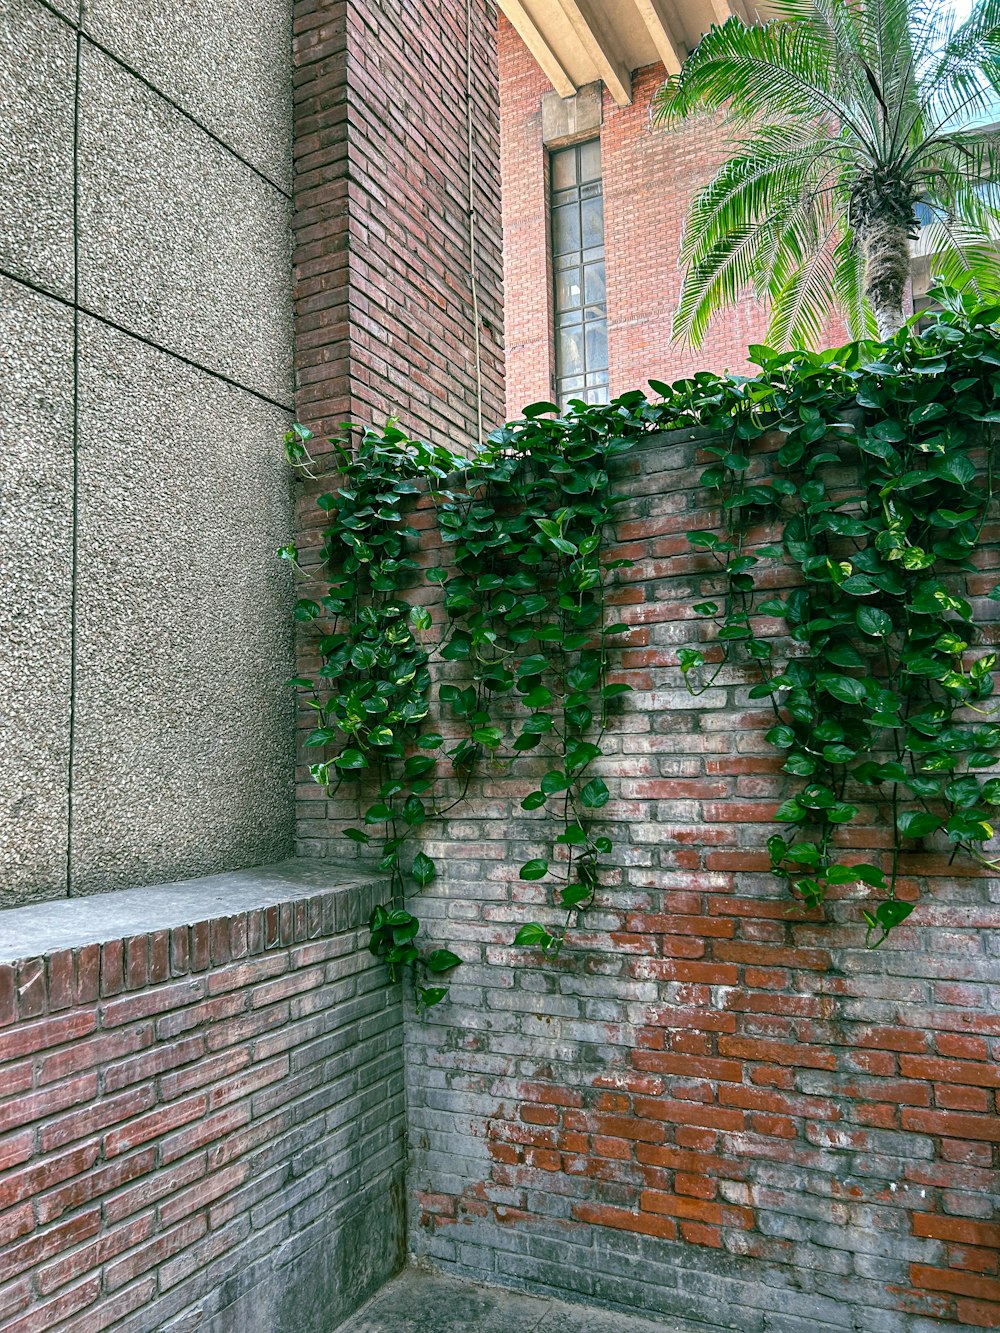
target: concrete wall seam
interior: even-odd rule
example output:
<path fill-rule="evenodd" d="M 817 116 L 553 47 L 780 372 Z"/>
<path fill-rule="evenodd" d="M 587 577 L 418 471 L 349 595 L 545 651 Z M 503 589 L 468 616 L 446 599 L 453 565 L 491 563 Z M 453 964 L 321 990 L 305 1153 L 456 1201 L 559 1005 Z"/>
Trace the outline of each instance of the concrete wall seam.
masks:
<path fill-rule="evenodd" d="M 288 481 L 279 449 L 291 402 L 289 10 L 282 0 L 258 8 L 249 23 L 241 6 L 199 4 L 180 14 L 173 5 L 96 0 L 83 15 L 74 1 L 8 0 L 0 11 L 0 62 L 13 109 L 0 128 L 9 184 L 0 207 L 0 301 L 4 451 L 0 477 L 0 527 L 5 528 L 2 580 L 16 591 L 3 608 L 0 904 L 92 892 L 274 858 L 290 848 L 292 706 L 282 683 L 291 670 L 287 575 L 275 554 L 289 534 Z M 32 433 L 50 437 L 44 479 L 37 471 Z M 156 723 L 142 743 L 136 724 L 148 705 Z M 208 810 L 211 842 L 199 841 L 197 810 Z M 257 762 L 248 726 L 261 729 Z M 184 581 L 191 561 L 202 577 Z"/>

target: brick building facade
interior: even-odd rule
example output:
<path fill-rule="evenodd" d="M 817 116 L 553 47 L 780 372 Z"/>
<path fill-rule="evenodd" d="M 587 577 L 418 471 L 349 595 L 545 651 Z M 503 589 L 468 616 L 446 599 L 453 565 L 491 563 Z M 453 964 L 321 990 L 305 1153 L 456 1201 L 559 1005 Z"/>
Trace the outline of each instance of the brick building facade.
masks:
<path fill-rule="evenodd" d="M 382 421 L 395 413 L 413 435 L 463 448 L 480 433 L 480 410 L 487 430 L 502 414 L 503 374 L 495 12 L 492 3 L 449 5 L 297 0 L 294 48 L 296 411 L 321 439 L 347 421 Z"/>
<path fill-rule="evenodd" d="M 518 924 L 545 913 L 544 889 L 517 878 L 517 866 L 544 846 L 541 824 L 522 810 L 530 758 L 512 770 L 484 768 L 458 812 L 428 826 L 425 849 L 441 863 L 418 911 L 436 938 L 463 956 L 448 1002 L 420 1017 L 366 949 L 372 904 L 387 892 L 364 861 L 345 869 L 343 825 L 357 810 L 308 780 L 309 749 L 298 770 L 298 853 L 323 857 L 173 885 L 11 910 L 0 950 L 0 1324 L 7 1333 L 324 1333 L 415 1253 L 458 1273 L 670 1318 L 675 1327 L 734 1328 L 740 1333 L 921 1333 L 944 1326 L 999 1327 L 996 883 L 932 851 L 906 862 L 907 887 L 923 904 L 908 926 L 872 955 L 864 949 L 853 903 L 835 902 L 832 922 L 789 908 L 762 848 L 785 787 L 737 671 L 694 702 L 676 668 L 692 596 L 714 592 L 713 571 L 682 534 L 717 521 L 697 485 L 706 458 L 691 435 L 655 440 L 625 465 L 629 500 L 614 540 L 633 564 L 611 594 L 633 632 L 616 668 L 634 688 L 608 737 L 606 817 L 621 831 L 619 867 L 575 944 L 555 967 L 511 946 Z M 459 448 L 502 414 L 496 15 L 491 1 L 297 0 L 279 20 L 294 23 L 297 413 L 321 438 L 346 419 L 398 414 L 409 431 Z M 600 97 L 611 391 L 699 364 L 736 365 L 760 312 L 739 311 L 696 360 L 669 349 L 683 193 L 679 161 L 691 163 L 690 189 L 716 159 L 694 128 L 666 136 L 649 129 L 649 97 L 659 68 L 644 68 L 630 82 L 631 106 Z M 511 404 L 551 395 L 546 148 L 540 103 L 547 86 L 505 23 L 502 70 Z M 10 67 L 77 70 L 96 59 L 77 7 L 28 3 L 47 36 L 32 62 L 17 35 L 1 47 Z M 221 465 L 175 492 L 164 533 L 213 531 L 201 501 L 236 509 Z M 980 567 L 967 577 L 979 620 L 1000 571 L 999 530 L 984 530 Z M 147 806 L 137 754 L 164 767 L 160 736 L 114 752 Z M 255 752 L 233 773 L 267 789 L 257 727 L 230 681 Z M 261 343 L 260 290 L 220 349 Z M 426 497 L 414 506 L 420 559 L 438 561 L 435 523 Z M 298 542 L 315 559 L 323 516 L 302 496 Z M 207 395 L 204 422 L 184 437 L 219 441 L 217 421 L 243 419 Z M 198 370 L 185 344 L 134 372 L 148 386 L 174 362 Z M 549 148 L 590 136 L 586 95 Z M 65 291 L 63 333 L 79 338 L 93 316 Z M 192 226 L 217 212 L 218 190 L 190 192 Z M 209 852 L 213 831 L 197 805 L 184 820 Z M 191 547 L 145 564 L 187 571 Z M 207 561 L 220 586 L 246 558 Z M 124 142 L 141 141 L 142 119 L 118 120 Z M 859 829 L 866 846 L 884 848 L 880 822 Z M 210 70 L 214 90 L 255 83 Z M 203 246 L 227 277 L 232 267 L 214 239 Z M 27 125 L 30 156 L 53 122 Z M 190 49 L 236 51 L 193 32 Z M 204 656 L 193 621 L 176 637 Z M 266 604 L 259 596 L 239 623 L 258 624 Z M 72 9 L 74 32 L 55 26 L 55 9 Z M 149 417 L 180 419 L 177 396 Z M 276 459 L 279 418 L 264 419 Z M 112 653 L 120 651 L 107 620 L 99 623 Z"/>
<path fill-rule="evenodd" d="M 513 418 L 526 403 L 549 399 L 556 393 L 550 227 L 550 153 L 566 144 L 599 137 L 603 186 L 610 395 L 645 385 L 650 376 L 669 382 L 701 370 L 744 372 L 747 344 L 763 341 L 767 313 L 751 299 L 716 319 L 699 350 L 671 343 L 670 327 L 682 280 L 678 260 L 682 226 L 691 199 L 726 157 L 726 139 L 719 126 L 702 119 L 666 131 L 651 122 L 652 97 L 666 76 L 662 64 L 649 65 L 632 73 L 632 104 L 621 107 L 599 83 L 576 94 L 589 104 L 580 130 L 567 115 L 543 116 L 543 105 L 560 99 L 511 23 L 501 16 L 499 31 L 504 247 L 507 414 Z M 834 318 L 829 325 L 827 346 L 847 341 L 846 329 Z"/>

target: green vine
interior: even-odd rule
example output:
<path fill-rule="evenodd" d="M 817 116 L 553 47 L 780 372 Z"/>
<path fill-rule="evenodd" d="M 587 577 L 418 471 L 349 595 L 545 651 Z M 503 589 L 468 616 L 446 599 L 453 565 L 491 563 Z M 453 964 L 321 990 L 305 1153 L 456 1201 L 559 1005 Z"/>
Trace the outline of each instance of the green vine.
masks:
<path fill-rule="evenodd" d="M 405 511 L 429 479 L 442 480 L 458 461 L 446 450 L 412 442 L 391 423 L 382 434 L 365 431 L 355 458 L 338 442 L 331 440 L 341 485 L 316 499 L 327 518 L 320 558 L 329 577 L 327 595 L 297 601 L 295 619 L 321 627 L 316 646 L 321 662 L 316 679 L 300 677 L 293 680 L 316 721 L 304 745 L 333 754 L 309 766 L 312 777 L 333 797 L 348 780 L 361 778 L 361 790 L 372 797 L 363 814 L 364 827 L 347 827 L 344 835 L 356 844 L 379 846 L 379 870 L 389 876 L 391 897 L 373 911 L 370 950 L 387 963 L 392 980 L 409 968 L 418 1006 L 436 1005 L 447 994 L 447 986 L 428 984 L 462 961 L 446 948 L 421 952 L 415 941 L 421 923 L 406 907 L 408 883 L 424 888 L 436 877 L 436 864 L 420 850 L 409 857 L 409 844 L 428 817 L 428 799 L 435 785 L 443 736 L 425 728 L 431 701 L 431 675 L 425 638 L 432 615 L 422 603 L 404 595 L 421 570 L 409 550 L 420 534 L 406 522 Z M 284 438 L 288 458 L 311 475 L 310 431 L 298 424 Z M 295 545 L 281 551 L 305 577 Z"/>
<path fill-rule="evenodd" d="M 606 597 L 609 575 L 631 562 L 605 558 L 605 529 L 625 497 L 613 489 L 607 468 L 612 458 L 628 448 L 637 431 L 613 410 L 557 418 L 553 404 L 539 403 L 525 409 L 524 420 L 493 433 L 488 449 L 468 467 L 466 494 L 448 497 L 438 510 L 442 537 L 452 545 L 453 572 L 431 571 L 443 580 L 449 632 L 440 656 L 446 661 L 467 663 L 468 685 L 442 684 L 439 695 L 457 721 L 470 729 L 469 744 L 484 747 L 497 759 L 531 754 L 538 782 L 520 803 L 525 812 L 546 809 L 557 827 L 548 856 L 532 858 L 518 868 L 520 880 L 551 883 L 555 903 L 565 911 L 564 923 L 553 932 L 535 921 L 520 928 L 514 942 L 558 956 L 570 927 L 593 902 L 600 880 L 602 860 L 613 852 L 612 838 L 598 828 L 599 813 L 611 798 L 606 782 L 592 771 L 600 758 L 613 702 L 631 690 L 627 684 L 608 680 L 612 645 L 629 631 L 623 622 L 608 623 Z M 496 724 L 497 705 L 506 697 L 518 700 L 505 728 Z"/>
<path fill-rule="evenodd" d="M 896 896 L 900 854 L 907 841 L 935 834 L 982 860 L 1000 783 L 980 773 L 1000 762 L 1000 726 L 982 706 L 992 693 L 994 656 L 976 650 L 972 608 L 957 586 L 972 561 L 993 494 L 993 439 L 1000 385 L 999 309 L 977 311 L 962 296 L 942 291 L 943 310 L 925 333 L 905 330 L 889 344 L 858 343 L 823 355 L 750 349 L 761 373 L 751 379 L 703 374 L 671 386 L 651 380 L 657 401 L 635 390 L 604 406 L 534 404 L 469 460 L 409 439 L 394 425 L 362 433 L 355 452 L 332 441 L 338 476 L 317 502 L 325 514 L 321 555 L 326 594 L 297 602 L 296 617 L 316 629 L 317 676 L 294 680 L 316 722 L 305 743 L 324 753 L 310 773 L 332 795 L 352 782 L 366 808 L 345 837 L 376 850 L 392 894 L 373 914 L 371 947 L 396 977 L 409 968 L 420 1007 L 440 1002 L 459 956 L 444 948 L 420 949 L 412 898 L 438 871 L 417 841 L 428 821 L 458 807 L 483 765 L 506 771 L 516 760 L 535 781 L 521 807 L 550 817 L 538 823 L 545 851 L 518 867 L 519 878 L 549 885 L 561 925 L 524 924 L 514 942 L 556 957 L 597 891 L 613 854 L 612 825 L 602 819 L 611 792 L 598 772 L 610 718 L 629 685 L 612 679 L 615 654 L 629 628 L 609 617 L 607 589 L 624 560 L 608 558 L 607 533 L 625 497 L 616 487 L 614 461 L 645 435 L 686 426 L 708 427 L 726 443 L 706 446 L 714 461 L 701 478 L 720 506 L 723 528 L 688 533 L 693 548 L 711 556 L 719 589 L 692 607 L 703 623 L 702 643 L 678 655 L 683 677 L 695 695 L 710 687 L 727 665 L 747 661 L 758 678 L 748 693 L 775 710 L 768 736 L 798 787 L 775 815 L 789 830 L 768 840 L 773 871 L 809 906 L 821 905 L 832 886 L 862 883 L 881 898 L 864 910 L 868 945 L 876 948 L 913 908 Z M 892 839 L 885 866 L 842 856 L 843 832 L 875 802 L 890 812 Z M 421 535 L 409 517 L 420 496 L 428 496 L 448 562 L 428 569 L 416 558 Z M 289 460 L 313 476 L 308 430 L 296 425 L 285 439 Z M 774 640 L 782 628 L 793 647 L 779 662 Z M 281 553 L 299 568 L 294 545 Z"/>
<path fill-rule="evenodd" d="M 315 645 L 322 663 L 316 677 L 293 680 L 316 721 L 305 743 L 327 754 L 309 770 L 331 797 L 352 779 L 369 801 L 360 826 L 345 829 L 348 840 L 378 849 L 380 870 L 389 876 L 393 896 L 373 914 L 371 949 L 388 963 L 393 979 L 409 967 L 418 1004 L 427 1008 L 445 997 L 447 985 L 428 985 L 461 961 L 446 948 L 422 952 L 415 941 L 421 927 L 408 899 L 437 876 L 435 861 L 410 845 L 429 818 L 443 816 L 464 800 L 472 776 L 484 761 L 500 769 L 530 751 L 539 781 L 521 804 L 529 812 L 546 806 L 557 818 L 549 852 L 520 866 L 522 881 L 548 880 L 565 922 L 554 933 L 534 922 L 521 928 L 515 942 L 558 955 L 571 925 L 592 902 L 613 840 L 596 825 L 611 792 L 593 770 L 615 701 L 631 687 L 608 679 L 611 642 L 629 632 L 626 624 L 606 622 L 605 592 L 610 574 L 628 561 L 605 559 L 604 530 L 623 497 L 611 489 L 607 464 L 644 428 L 615 409 L 584 413 L 572 421 L 552 419 L 553 404 L 527 408 L 524 421 L 505 427 L 471 460 L 409 440 L 392 424 L 382 433 L 364 430 L 355 456 L 341 442 L 332 442 L 341 485 L 316 500 L 326 516 L 321 559 L 329 578 L 326 596 L 298 600 L 295 617 L 321 629 Z M 451 564 L 423 570 L 413 554 L 419 535 L 405 514 L 423 491 L 430 496 Z M 285 440 L 289 460 L 313 475 L 309 430 L 296 424 Z M 449 748 L 442 734 L 425 728 L 434 704 L 457 731 Z M 443 599 L 443 618 L 436 624 L 427 600 L 435 587 Z M 295 546 L 281 552 L 306 577 Z M 457 791 L 444 796 L 444 782 L 457 783 Z"/>
<path fill-rule="evenodd" d="M 822 904 L 832 887 L 860 883 L 875 889 L 882 900 L 863 909 L 867 947 L 878 947 L 914 908 L 897 896 L 901 852 L 909 844 L 934 834 L 988 866 L 981 848 L 994 837 L 993 810 L 1000 805 L 1000 779 L 980 775 L 1000 760 L 1000 726 L 983 703 L 993 693 L 996 653 L 977 650 L 972 605 L 961 592 L 962 574 L 977 572 L 973 559 L 994 494 L 994 425 L 1000 421 L 1000 354 L 995 325 L 1000 308 L 973 310 L 954 292 L 938 291 L 945 308 L 923 336 L 906 331 L 887 345 L 854 344 L 833 353 L 779 355 L 753 348 L 761 373 L 755 380 L 726 387 L 732 402 L 729 445 L 708 449 L 717 459 L 701 478 L 719 500 L 725 532 L 690 532 L 689 543 L 716 559 L 723 597 L 695 605 L 721 648 L 711 677 L 696 684 L 706 664 L 706 649 L 682 649 L 680 667 L 697 694 L 738 654 L 746 653 L 760 678 L 749 698 L 770 701 L 776 721 L 765 738 L 784 754 L 783 770 L 804 781 L 774 816 L 789 829 L 767 840 L 772 869 L 809 908 Z M 886 865 L 845 860 L 843 834 L 873 803 L 884 812 L 891 839 Z M 756 475 L 755 448 L 772 440 L 775 429 L 782 441 L 765 476 Z M 784 661 L 774 661 L 774 621 L 782 621 L 794 646 Z M 782 597 L 766 594 L 776 584 L 797 584 Z M 775 542 L 752 540 L 763 524 L 771 530 Z M 787 575 L 775 581 L 775 565 L 784 564 Z"/>

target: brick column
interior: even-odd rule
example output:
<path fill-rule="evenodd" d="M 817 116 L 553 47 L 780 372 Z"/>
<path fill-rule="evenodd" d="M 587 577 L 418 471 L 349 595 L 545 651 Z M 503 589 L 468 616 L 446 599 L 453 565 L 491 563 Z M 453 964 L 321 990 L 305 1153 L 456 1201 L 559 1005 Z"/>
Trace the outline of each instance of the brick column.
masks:
<path fill-rule="evenodd" d="M 499 104 L 495 49 L 496 9 L 489 0 L 326 0 L 296 0 L 294 8 L 296 364 L 298 417 L 322 436 L 345 420 L 380 421 L 393 414 L 411 434 L 459 447 L 468 445 L 478 432 L 480 412 L 486 431 L 502 420 L 503 403 L 499 149 Z"/>

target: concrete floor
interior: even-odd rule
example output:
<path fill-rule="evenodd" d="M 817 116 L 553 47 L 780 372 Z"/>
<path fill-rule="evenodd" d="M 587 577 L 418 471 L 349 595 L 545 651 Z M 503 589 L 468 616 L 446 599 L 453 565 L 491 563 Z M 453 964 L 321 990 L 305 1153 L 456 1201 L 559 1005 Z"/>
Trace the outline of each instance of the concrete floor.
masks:
<path fill-rule="evenodd" d="M 370 1303 L 337 1329 L 335 1333 L 683 1333 L 693 1327 L 647 1320 L 613 1312 L 471 1283 L 409 1269 L 385 1287 Z"/>

